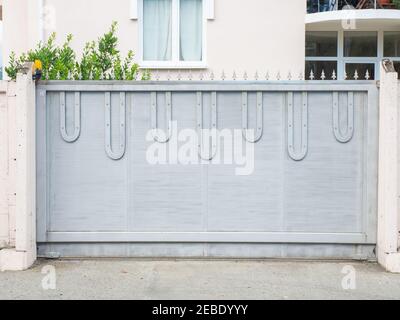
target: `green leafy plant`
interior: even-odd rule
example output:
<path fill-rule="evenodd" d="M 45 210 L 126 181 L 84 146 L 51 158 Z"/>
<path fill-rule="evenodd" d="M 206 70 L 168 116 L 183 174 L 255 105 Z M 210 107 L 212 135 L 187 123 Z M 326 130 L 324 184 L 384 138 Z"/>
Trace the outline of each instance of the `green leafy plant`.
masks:
<path fill-rule="evenodd" d="M 400 9 L 400 0 L 392 0 L 392 3 L 395 4 L 396 8 L 399 9 Z"/>
<path fill-rule="evenodd" d="M 25 56 L 17 57 L 15 52 L 11 52 L 9 63 L 9 64 L 6 68 L 5 66 L 5 71 L 10 78 L 14 80 L 16 79 L 18 71 L 22 68 L 24 62 L 26 61 Z"/>
<path fill-rule="evenodd" d="M 61 47 L 55 45 L 56 35 L 54 32 L 45 43 L 39 43 L 36 49 L 28 51 L 28 53 L 17 57 L 15 53 L 11 53 L 9 64 L 5 69 L 8 75 L 11 79 L 15 79 L 19 69 L 21 69 L 23 64 L 28 61 L 40 60 L 43 66 L 42 77 L 45 80 L 136 80 L 139 74 L 139 66 L 134 61 L 134 55 L 133 51 L 129 51 L 126 57 L 122 59 L 118 47 L 118 39 L 116 35 L 117 23 L 113 22 L 109 31 L 102 36 L 96 41 L 86 43 L 80 60 L 76 60 L 76 54 L 71 47 L 72 35 L 68 35 L 66 40 Z M 150 80 L 151 76 L 149 70 L 142 71 L 141 80 Z"/>

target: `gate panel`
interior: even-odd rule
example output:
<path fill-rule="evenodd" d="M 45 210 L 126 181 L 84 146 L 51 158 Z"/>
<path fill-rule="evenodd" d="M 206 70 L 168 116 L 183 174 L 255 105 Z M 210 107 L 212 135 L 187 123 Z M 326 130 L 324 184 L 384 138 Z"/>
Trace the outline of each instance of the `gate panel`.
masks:
<path fill-rule="evenodd" d="M 210 231 L 229 231 L 266 232 L 281 231 L 282 220 L 283 188 L 282 176 L 286 152 L 284 116 L 284 94 L 277 92 L 263 92 L 263 133 L 261 139 L 253 145 L 255 154 L 254 170 L 253 174 L 246 176 L 235 176 L 236 165 L 229 166 L 223 165 L 209 166 L 209 173 L 208 188 L 209 192 L 208 213 L 208 227 Z M 238 93 L 220 94 L 219 103 L 219 125 L 223 128 L 242 128 L 241 99 Z M 249 93 L 248 99 L 249 128 L 256 128 L 256 93 Z M 219 145 L 220 150 L 224 147 Z"/>
<path fill-rule="evenodd" d="M 284 206 L 286 230 L 305 232 L 362 233 L 363 201 L 363 164 L 367 162 L 363 155 L 363 137 L 365 133 L 364 120 L 365 115 L 364 100 L 366 93 L 355 93 L 355 125 L 356 131 L 352 140 L 345 144 L 337 142 L 333 133 L 332 92 L 309 94 L 308 115 L 309 140 L 307 157 L 302 162 L 296 162 L 286 157 L 284 177 L 285 185 L 284 190 Z M 347 123 L 345 118 L 342 123 Z M 340 95 L 347 95 L 347 92 Z"/>
<path fill-rule="evenodd" d="M 162 164 L 150 165 L 146 159 L 146 150 L 153 144 L 167 152 L 169 143 L 156 143 L 149 132 L 150 128 L 150 93 L 134 93 L 133 98 L 134 102 L 131 117 L 131 142 L 128 155 L 129 162 L 130 192 L 129 209 L 130 215 L 129 231 L 144 232 L 172 232 L 202 231 L 201 176 L 202 168 L 198 166 L 181 166 L 177 164 Z M 195 128 L 196 124 L 195 112 L 196 102 L 196 93 L 172 93 L 172 120 L 178 124 L 177 130 L 188 128 Z M 165 94 L 158 94 L 158 126 L 163 129 L 167 127 L 165 121 Z M 146 141 L 146 134 L 150 139 Z"/>
<path fill-rule="evenodd" d="M 48 140 L 47 166 L 49 174 L 48 179 L 48 188 L 49 200 L 48 204 L 49 216 L 48 224 L 49 232 L 73 231 L 86 232 L 101 231 L 105 232 L 114 231 L 121 231 L 125 229 L 127 217 L 127 159 L 125 158 L 117 162 L 109 158 L 105 152 L 105 109 L 104 93 L 81 93 L 81 132 L 79 138 L 73 143 L 66 142 L 60 136 L 59 92 L 48 93 L 48 124 L 47 128 Z M 74 104 L 74 93 L 67 93 L 67 110 L 66 114 L 67 132 L 73 132 L 74 116 L 73 108 Z M 113 94 L 111 99 L 113 120 L 118 120 L 119 94 Z M 113 141 L 119 141 L 119 130 L 112 130 Z M 118 121 L 112 121 L 112 127 L 117 127 Z"/>
<path fill-rule="evenodd" d="M 195 83 L 133 83 L 118 82 L 106 84 L 99 82 L 48 82 L 38 86 L 37 112 L 39 153 L 38 160 L 38 243 L 143 243 L 147 242 L 214 243 L 255 243 L 376 244 L 377 111 L 377 88 L 372 84 L 329 82 L 322 84 L 309 84 L 304 82 L 274 83 L 209 82 Z M 243 176 L 235 175 L 238 164 L 224 165 L 214 163 L 224 154 L 223 140 L 217 140 L 209 155 L 213 160 L 196 165 L 182 165 L 172 159 L 173 164 L 152 164 L 152 148 L 171 155 L 188 141 L 179 141 L 174 150 L 172 137 L 186 129 L 197 130 L 199 125 L 208 128 L 239 130 L 243 144 L 254 147 L 254 173 Z M 62 94 L 66 100 L 65 115 L 66 134 L 73 135 L 78 122 L 81 130 L 76 141 L 66 141 L 62 134 Z M 240 131 L 244 128 L 255 129 L 256 137 L 252 139 Z M 80 124 L 75 111 L 77 91 L 80 98 Z M 165 129 L 167 135 L 162 136 L 156 128 Z M 204 148 L 200 154 L 207 158 Z"/>

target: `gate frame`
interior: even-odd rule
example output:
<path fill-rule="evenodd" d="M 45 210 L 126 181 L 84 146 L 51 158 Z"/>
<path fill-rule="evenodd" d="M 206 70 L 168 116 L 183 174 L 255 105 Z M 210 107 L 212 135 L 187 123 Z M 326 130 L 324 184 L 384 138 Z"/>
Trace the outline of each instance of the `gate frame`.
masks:
<path fill-rule="evenodd" d="M 45 108 L 47 92 L 196 92 L 258 92 L 262 91 L 295 92 L 349 92 L 367 92 L 369 101 L 365 105 L 363 158 L 367 161 L 363 165 L 363 172 L 365 179 L 365 184 L 363 188 L 363 205 L 365 214 L 363 222 L 363 231 L 359 233 L 328 233 L 250 232 L 237 233 L 227 232 L 222 233 L 186 232 L 92 232 L 88 233 L 76 232 L 48 232 L 47 223 L 48 219 L 47 204 L 45 192 L 47 183 L 46 156 L 38 160 L 38 172 L 43 173 L 38 178 L 38 188 L 39 192 L 38 209 L 41 214 L 38 221 L 38 243 L 91 243 L 95 242 L 112 243 L 136 242 L 141 243 L 157 243 L 161 242 L 170 243 L 178 242 L 187 243 L 301 243 L 376 245 L 377 194 L 378 150 L 378 89 L 375 81 L 226 81 L 148 81 L 144 82 L 116 81 L 44 81 L 37 86 L 38 149 L 38 154 L 46 154 L 46 112 Z M 377 119 L 372 124 L 369 119 Z"/>

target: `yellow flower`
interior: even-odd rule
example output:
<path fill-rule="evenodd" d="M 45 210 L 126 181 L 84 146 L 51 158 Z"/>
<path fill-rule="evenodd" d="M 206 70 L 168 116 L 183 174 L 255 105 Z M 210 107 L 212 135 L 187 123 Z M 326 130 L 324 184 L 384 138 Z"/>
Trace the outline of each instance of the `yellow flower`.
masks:
<path fill-rule="evenodd" d="M 35 60 L 34 62 L 34 66 L 36 70 L 42 70 L 42 62 L 39 60 Z"/>

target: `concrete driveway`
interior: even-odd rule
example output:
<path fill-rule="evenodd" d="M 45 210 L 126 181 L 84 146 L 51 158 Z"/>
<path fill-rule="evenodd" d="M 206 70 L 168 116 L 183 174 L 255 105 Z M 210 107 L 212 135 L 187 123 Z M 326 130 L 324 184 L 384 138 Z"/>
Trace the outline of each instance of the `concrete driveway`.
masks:
<path fill-rule="evenodd" d="M 386 273 L 377 264 L 353 262 L 321 262 L 269 260 L 263 261 L 234 261 L 228 260 L 206 261 L 184 260 L 64 260 L 40 260 L 31 270 L 23 272 L 0 272 L 0 299 L 207 299 L 382 299 L 400 299 L 400 275 Z"/>

